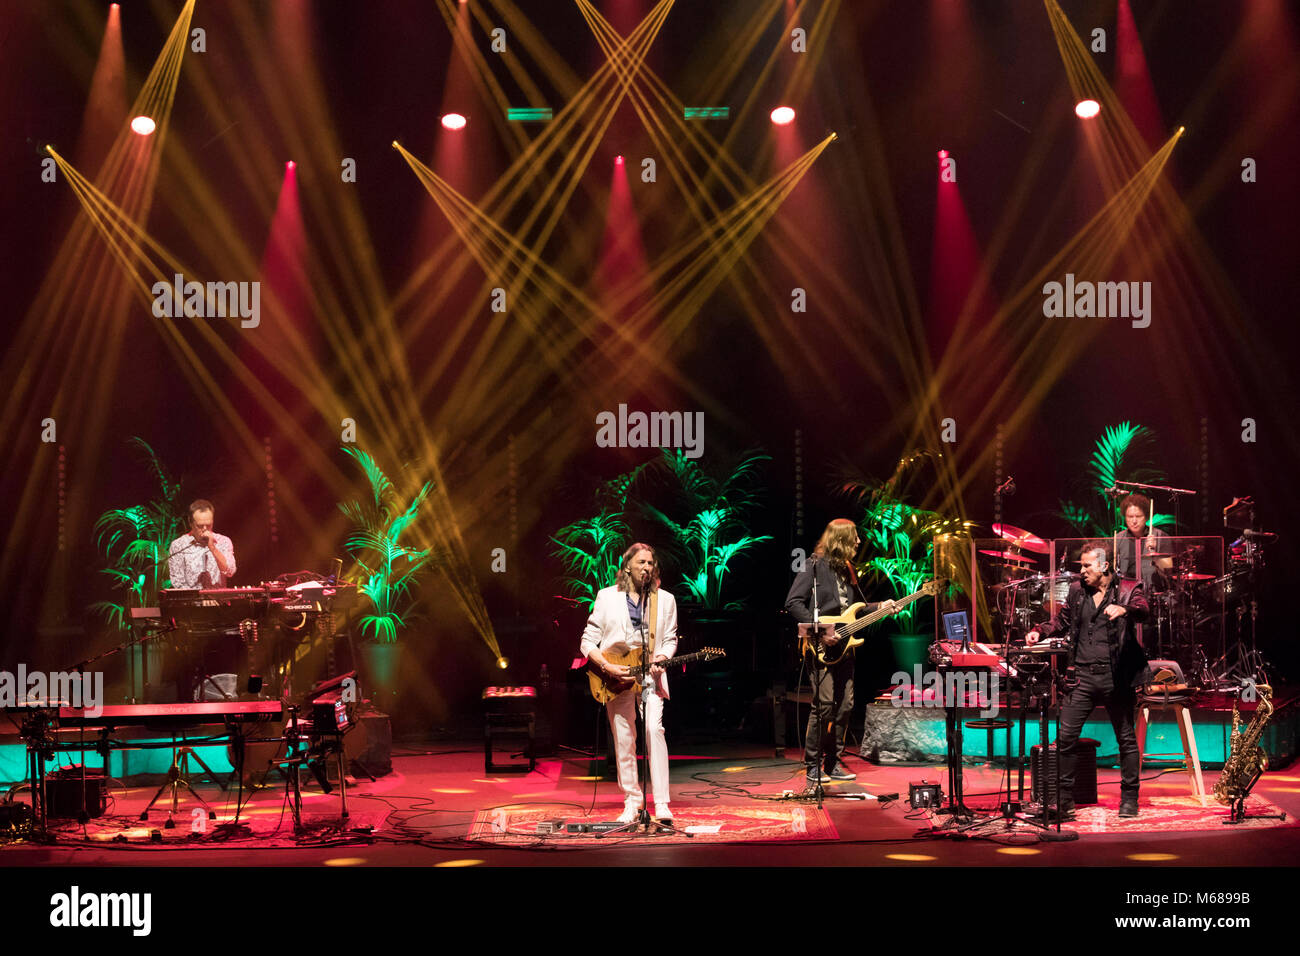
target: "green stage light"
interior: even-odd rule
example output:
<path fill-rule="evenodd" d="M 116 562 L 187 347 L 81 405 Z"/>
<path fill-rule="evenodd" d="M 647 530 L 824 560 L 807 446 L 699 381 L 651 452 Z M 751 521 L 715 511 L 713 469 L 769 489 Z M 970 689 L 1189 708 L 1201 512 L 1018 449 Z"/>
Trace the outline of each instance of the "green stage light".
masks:
<path fill-rule="evenodd" d="M 683 113 L 685 119 L 729 119 L 730 111 L 730 107 L 685 107 Z"/>

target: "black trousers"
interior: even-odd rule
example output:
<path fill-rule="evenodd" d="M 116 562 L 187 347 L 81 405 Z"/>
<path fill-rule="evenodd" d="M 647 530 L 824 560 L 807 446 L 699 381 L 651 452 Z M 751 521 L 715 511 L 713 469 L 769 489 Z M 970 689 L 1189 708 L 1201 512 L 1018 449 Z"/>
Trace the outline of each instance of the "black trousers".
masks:
<path fill-rule="evenodd" d="M 810 770 L 816 767 L 820 740 L 823 765 L 829 771 L 842 761 L 846 745 L 846 733 L 854 705 L 854 660 L 851 653 L 833 666 L 818 666 L 812 669 L 813 703 L 806 732 L 805 763 Z M 834 727 L 833 737 L 827 734 L 823 740 L 823 732 L 832 722 Z"/>
<path fill-rule="evenodd" d="M 1058 744 L 1061 772 L 1061 793 L 1069 798 L 1073 791 L 1077 757 L 1077 745 L 1083 725 L 1095 707 L 1100 704 L 1106 708 L 1118 743 L 1121 766 L 1121 799 L 1137 800 L 1139 791 L 1139 754 L 1135 723 L 1136 695 L 1132 688 L 1115 688 L 1110 670 L 1095 671 L 1077 668 L 1077 683 L 1070 691 L 1061 711 Z"/>

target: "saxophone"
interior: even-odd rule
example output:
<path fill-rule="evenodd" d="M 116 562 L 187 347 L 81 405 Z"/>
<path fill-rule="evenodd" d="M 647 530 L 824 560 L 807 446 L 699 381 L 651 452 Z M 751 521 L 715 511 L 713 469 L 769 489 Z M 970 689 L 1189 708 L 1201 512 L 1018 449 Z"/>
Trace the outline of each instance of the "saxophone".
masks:
<path fill-rule="evenodd" d="M 1255 688 L 1259 696 L 1256 712 L 1247 728 L 1242 732 L 1237 702 L 1234 700 L 1233 727 L 1230 738 L 1230 753 L 1212 790 L 1219 804 L 1228 805 L 1247 796 L 1256 777 L 1268 768 L 1266 752 L 1258 745 L 1260 737 L 1274 710 L 1271 700 L 1272 688 L 1266 684 L 1259 684 Z"/>

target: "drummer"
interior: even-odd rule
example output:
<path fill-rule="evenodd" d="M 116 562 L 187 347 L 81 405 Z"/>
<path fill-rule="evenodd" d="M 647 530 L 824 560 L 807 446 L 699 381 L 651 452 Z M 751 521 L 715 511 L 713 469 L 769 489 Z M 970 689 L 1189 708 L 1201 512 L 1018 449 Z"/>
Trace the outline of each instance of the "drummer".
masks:
<path fill-rule="evenodd" d="M 1158 571 L 1165 571 L 1172 568 L 1171 543 L 1168 535 L 1157 527 L 1147 525 L 1151 515 L 1151 500 L 1138 492 L 1126 496 L 1120 503 L 1120 512 L 1124 519 L 1125 529 L 1116 536 L 1116 552 L 1117 563 L 1121 576 L 1125 578 L 1139 578 L 1138 565 L 1140 556 L 1141 570 L 1140 578 L 1147 590 L 1151 591 Z"/>

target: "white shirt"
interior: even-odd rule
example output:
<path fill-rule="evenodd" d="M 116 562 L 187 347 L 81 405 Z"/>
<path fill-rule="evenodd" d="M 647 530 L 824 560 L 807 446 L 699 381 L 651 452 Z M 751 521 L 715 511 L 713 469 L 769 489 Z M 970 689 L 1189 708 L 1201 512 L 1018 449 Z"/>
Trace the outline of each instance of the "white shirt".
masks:
<path fill-rule="evenodd" d="M 207 546 L 196 543 L 192 534 L 188 532 L 173 541 L 169 547 L 168 566 L 171 587 L 188 589 L 201 588 L 217 588 L 225 586 L 228 577 L 221 573 L 216 561 Z M 209 533 L 228 566 L 230 576 L 235 575 L 236 567 L 232 540 L 226 536 L 213 532 Z"/>
<path fill-rule="evenodd" d="M 628 594 L 612 586 L 599 591 L 581 640 L 580 651 L 584 657 L 590 657 L 592 651 L 598 648 L 602 651 L 619 646 L 630 648 L 640 647 L 643 643 L 641 633 L 633 628 L 627 604 Z M 659 588 L 658 609 L 653 656 L 673 657 L 677 646 L 677 619 L 675 598 L 669 593 Z M 655 683 L 655 688 L 660 697 L 668 699 L 667 679 L 664 672 Z"/>

